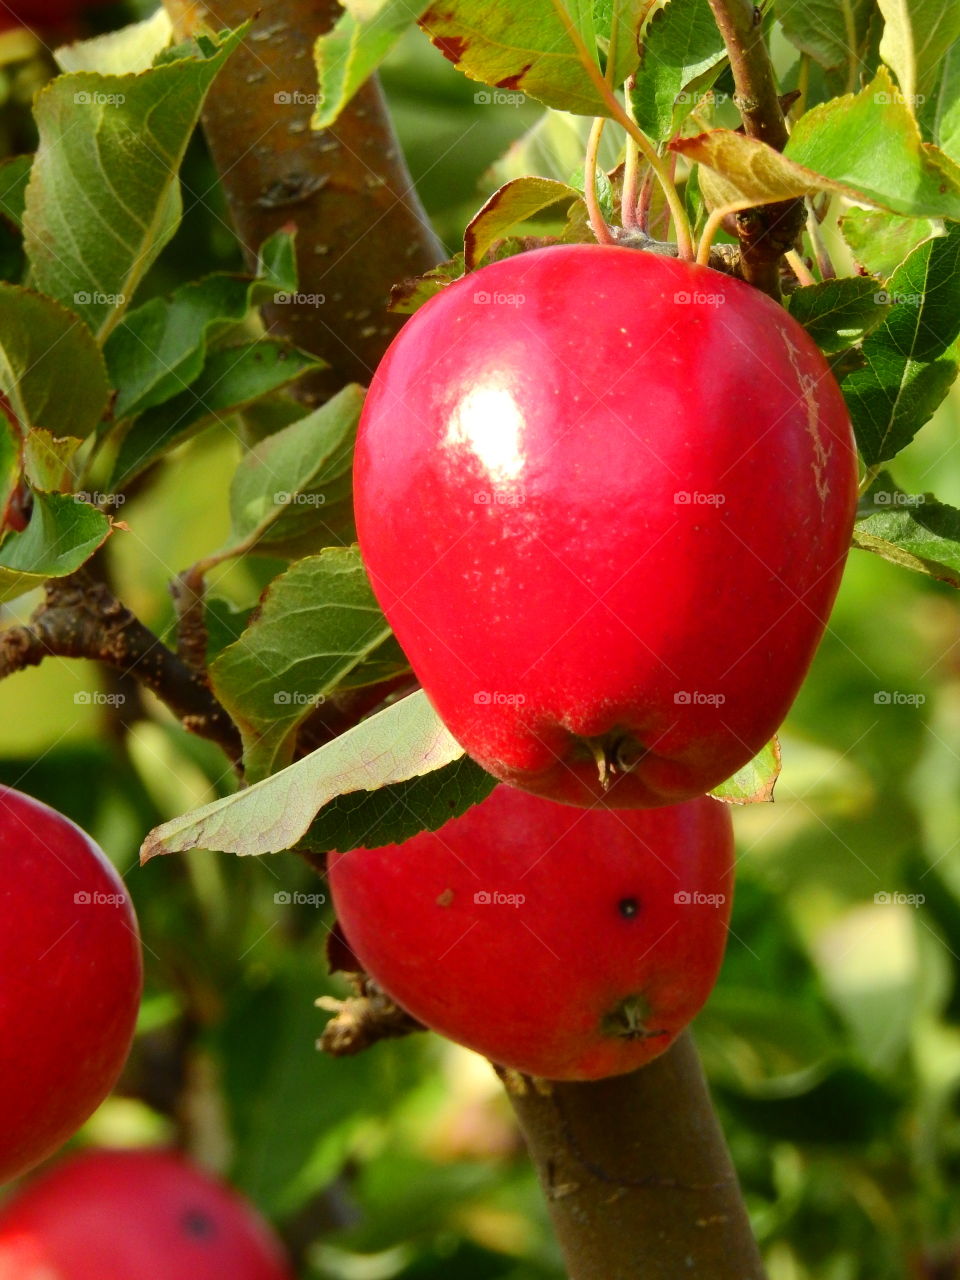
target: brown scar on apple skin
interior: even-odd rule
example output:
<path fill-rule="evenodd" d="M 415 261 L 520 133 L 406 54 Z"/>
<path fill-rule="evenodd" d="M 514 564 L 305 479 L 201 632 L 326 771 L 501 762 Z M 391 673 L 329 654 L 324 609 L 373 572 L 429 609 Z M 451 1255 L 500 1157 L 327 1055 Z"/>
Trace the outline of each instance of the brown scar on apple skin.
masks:
<path fill-rule="evenodd" d="M 816 490 L 821 502 L 825 502 L 830 492 L 830 484 L 826 474 L 829 452 L 823 442 L 819 412 L 817 404 L 815 380 L 808 374 L 802 373 L 799 362 L 799 353 L 786 331 L 779 329 L 787 351 L 788 358 L 803 397 L 807 419 L 806 429 L 812 440 L 814 451 L 813 467 Z"/>
<path fill-rule="evenodd" d="M 438 906 L 445 908 L 453 904 L 454 896 L 452 889 L 448 888 L 439 894 L 436 900 Z"/>

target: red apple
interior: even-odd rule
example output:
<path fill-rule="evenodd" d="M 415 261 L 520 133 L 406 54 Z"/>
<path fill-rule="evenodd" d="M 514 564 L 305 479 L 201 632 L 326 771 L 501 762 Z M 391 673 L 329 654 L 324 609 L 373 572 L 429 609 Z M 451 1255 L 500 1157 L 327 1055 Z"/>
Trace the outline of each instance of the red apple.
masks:
<path fill-rule="evenodd" d="M 501 1064 L 549 1079 L 594 1079 L 633 1070 L 664 1051 L 703 1005 L 716 980 L 724 950 L 732 896 L 732 825 L 727 807 L 710 798 L 649 810 L 575 809 L 501 785 L 487 799 L 433 833 L 423 833 L 398 846 L 330 855 L 328 867 L 332 895 L 342 931 L 362 966 L 400 1006 L 429 1027 Z"/>
<path fill-rule="evenodd" d="M 355 500 L 360 546 L 378 599 L 437 712 L 472 757 L 499 779 L 563 802 L 631 807 L 676 802 L 710 790 L 744 765 L 776 731 L 798 691 L 823 631 L 840 581 L 856 505 L 856 458 L 848 414 L 829 367 L 806 333 L 779 305 L 742 282 L 698 265 L 625 248 L 582 245 L 539 249 L 487 266 L 444 289 L 406 323 L 375 374 L 361 421 L 356 455 Z"/>
<path fill-rule="evenodd" d="M 0 786 L 0 1046 L 0 1184 L 16 1176 L 56 1150 L 70 1137 L 109 1093 L 121 1071 L 131 1043 L 141 995 L 141 954 L 136 917 L 121 879 L 98 846 L 74 824 L 58 812 L 17 791 Z"/>
<path fill-rule="evenodd" d="M 25 1188 L 0 1212 L 0 1280 L 293 1280 L 277 1239 L 255 1209 L 230 1188 L 206 1174 L 178 1154 L 158 1150 L 90 1151 L 69 1159 Z"/>

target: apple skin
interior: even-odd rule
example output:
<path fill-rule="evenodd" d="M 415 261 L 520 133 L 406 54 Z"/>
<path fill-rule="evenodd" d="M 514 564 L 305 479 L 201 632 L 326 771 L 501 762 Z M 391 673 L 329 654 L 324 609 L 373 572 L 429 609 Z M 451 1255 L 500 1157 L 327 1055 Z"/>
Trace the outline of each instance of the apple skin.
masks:
<path fill-rule="evenodd" d="M 477 270 L 426 303 L 397 335 L 373 379 L 360 424 L 355 464 L 355 505 L 360 546 L 376 596 L 438 714 L 470 755 L 498 779 L 563 802 L 631 807 L 674 803 L 711 790 L 748 762 L 780 726 L 805 676 L 838 589 L 856 508 L 857 462 L 847 409 L 827 364 L 805 332 L 778 304 L 742 282 L 701 266 L 625 248 L 582 245 L 534 250 Z"/>
<path fill-rule="evenodd" d="M 328 876 L 339 925 L 349 946 L 364 968 L 398 1005 L 427 1026 L 505 1066 L 548 1079 L 586 1081 L 635 1070 L 665 1050 L 700 1009 L 714 986 L 724 953 L 733 889 L 733 827 L 726 805 L 709 798 L 648 810 L 575 809 L 501 785 L 485 800 L 434 833 L 424 832 L 398 846 L 328 855 Z"/>
<path fill-rule="evenodd" d="M 278 1243 L 268 1225 L 242 1197 L 174 1152 L 147 1150 L 93 1150 L 68 1159 L 27 1186 L 0 1211 L 0 1280 L 294 1280 Z"/>
<path fill-rule="evenodd" d="M 126 1060 L 135 1027 L 142 987 L 142 963 L 137 921 L 123 883 L 106 856 L 82 830 L 57 811 L 13 789 L 0 786 L 0 1043 L 7 1047 L 0 1054 L 0 1185 L 25 1171 L 63 1145 L 111 1091 Z"/>

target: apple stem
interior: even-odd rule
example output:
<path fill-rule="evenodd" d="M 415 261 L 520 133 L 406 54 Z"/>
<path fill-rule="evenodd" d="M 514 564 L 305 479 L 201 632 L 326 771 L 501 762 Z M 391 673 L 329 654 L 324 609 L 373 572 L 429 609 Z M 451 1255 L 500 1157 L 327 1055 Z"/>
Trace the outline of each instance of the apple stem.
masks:
<path fill-rule="evenodd" d="M 816 279 L 807 267 L 797 251 L 791 250 L 785 256 L 788 263 L 801 285 L 806 286 L 810 286 L 817 283 Z"/>
<path fill-rule="evenodd" d="M 700 265 L 709 265 L 711 248 L 716 235 L 721 228 L 723 221 L 728 215 L 737 211 L 737 205 L 720 206 L 711 212 L 707 219 L 702 232 L 697 251 L 696 260 Z"/>
<path fill-rule="evenodd" d="M 584 173 L 584 193 L 590 224 L 598 243 L 603 244 L 614 244 L 615 240 L 604 217 L 598 200 L 596 187 L 599 147 L 606 121 L 606 117 L 597 117 L 594 121 L 589 134 L 585 156 Z"/>
<path fill-rule="evenodd" d="M 639 221 L 639 195 L 640 153 L 636 140 L 628 134 L 626 139 L 622 194 L 621 195 L 621 221 L 624 228 L 631 231 L 644 230 Z M 627 113 L 635 123 L 635 118 L 630 93 L 634 83 L 634 77 L 630 76 L 625 87 L 625 105 Z M 648 173 L 652 177 L 652 170 L 648 169 Z"/>
<path fill-rule="evenodd" d="M 808 235 L 817 260 L 818 266 L 822 280 L 836 279 L 836 270 L 825 244 L 820 228 L 821 218 L 813 201 L 807 197 L 806 205 L 807 209 L 806 224 Z"/>

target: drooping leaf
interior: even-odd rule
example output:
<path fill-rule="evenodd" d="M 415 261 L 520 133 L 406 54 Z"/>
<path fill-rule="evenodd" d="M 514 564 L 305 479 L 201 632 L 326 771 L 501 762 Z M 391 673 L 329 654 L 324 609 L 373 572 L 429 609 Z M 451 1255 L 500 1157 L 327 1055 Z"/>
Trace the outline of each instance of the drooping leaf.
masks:
<path fill-rule="evenodd" d="M 947 235 L 927 240 L 915 249 L 890 278 L 885 288 L 892 304 L 882 323 L 869 334 L 861 347 L 867 366 L 850 374 L 842 385 L 861 452 L 868 467 L 894 457 L 929 419 L 956 377 L 958 366 L 957 336 L 960 331 L 960 227 L 952 223 Z"/>
<path fill-rule="evenodd" d="M 217 350 L 209 355 L 200 376 L 180 395 L 147 411 L 136 419 L 122 442 L 114 468 L 112 485 L 121 488 L 170 448 L 182 442 L 215 420 L 220 419 L 291 383 L 321 365 L 317 360 L 289 344 L 278 340 L 264 339 L 257 342 Z"/>
<path fill-rule="evenodd" d="M 493 243 L 518 225 L 560 202 L 568 203 L 582 198 L 574 187 L 553 180 L 535 177 L 527 177 L 510 182 L 492 195 L 467 226 L 464 237 L 464 262 L 467 270 L 472 270 L 481 262 Z"/>
<path fill-rule="evenodd" d="M 117 30 L 58 48 L 55 53 L 57 62 L 63 72 L 94 72 L 107 75 L 135 74 L 149 69 L 157 57 L 169 46 L 173 36 L 173 24 L 162 4 L 150 17 L 140 22 L 128 24 Z"/>
<path fill-rule="evenodd" d="M 178 170 L 211 83 L 244 34 L 244 29 L 227 35 L 215 47 L 192 45 L 193 56 L 182 56 L 137 75 L 107 76 L 84 71 L 58 77 L 40 92 L 34 109 L 40 140 L 27 191 L 23 231 L 34 284 L 43 292 L 80 311 L 85 322 L 102 340 L 120 319 L 144 275 L 179 224 L 182 206 Z"/>
<path fill-rule="evenodd" d="M 0 545 L 0 602 L 10 600 L 41 585 L 48 578 L 65 576 L 82 566 L 110 534 L 111 526 L 108 517 L 92 506 L 69 495 L 35 493 L 29 523 L 23 532 L 9 534 Z"/>
<path fill-rule="evenodd" d="M 876 0 L 885 22 L 879 53 L 883 60 L 895 73 L 904 101 L 913 110 L 920 106 L 935 82 L 940 64 L 951 45 L 960 38 L 960 6 L 953 4 L 944 5 L 940 0 Z"/>
<path fill-rule="evenodd" d="M 861 516 L 854 528 L 853 545 L 889 561 L 956 587 L 960 587 L 960 510 L 940 502 L 930 494 L 907 494 L 898 488 L 887 473 L 881 473 L 861 503 Z"/>
<path fill-rule="evenodd" d="M 290 763 L 297 728 L 335 689 L 379 682 L 405 670 L 408 665 L 378 607 L 356 548 L 330 548 L 296 563 L 272 581 L 250 625 L 237 642 L 222 651 L 209 671 L 214 690 L 240 729 L 243 738 L 246 775 L 253 782 Z"/>
<path fill-rule="evenodd" d="M 915 247 L 930 236 L 942 233 L 942 223 L 891 214 L 881 210 L 854 208 L 847 209 L 839 223 L 840 229 L 858 264 L 870 274 L 886 278 L 898 267 Z"/>
<path fill-rule="evenodd" d="M 668 139 L 695 106 L 708 84 L 699 84 L 697 91 L 689 91 L 689 87 L 714 68 L 718 71 L 726 56 L 725 46 L 707 0 L 672 0 L 654 13 L 644 33 L 641 61 L 630 96 L 637 122 L 649 136 L 658 141 Z"/>
<path fill-rule="evenodd" d="M 103 360 L 94 338 L 77 316 L 49 298 L 11 284 L 0 284 L 0 388 L 24 430 L 33 426 L 44 427 L 56 435 L 84 437 L 96 427 L 107 406 L 109 389 Z"/>
<path fill-rule="evenodd" d="M 726 803 L 741 805 L 766 802 L 772 802 L 775 785 L 781 771 L 781 752 L 778 739 L 774 737 L 760 753 L 728 780 L 708 793 Z"/>
<path fill-rule="evenodd" d="M 890 304 L 888 296 L 878 281 L 867 277 L 849 277 L 822 282 L 798 289 L 788 297 L 788 310 L 805 328 L 820 348 L 827 354 L 839 353 L 859 340 L 882 320 Z"/>
<path fill-rule="evenodd" d="M 378 847 L 407 840 L 424 830 L 436 830 L 488 796 L 497 782 L 466 755 L 427 775 L 381 788 L 337 797 L 322 809 L 299 844 L 300 848 L 316 853 Z"/>
<path fill-rule="evenodd" d="M 420 690 L 376 714 L 300 761 L 244 790 L 160 826 L 148 835 L 140 854 L 144 860 L 163 853 L 180 852 L 193 848 L 205 848 L 246 855 L 260 855 L 292 848 L 302 839 L 318 812 L 338 795 L 373 790 L 428 774 L 461 758 L 463 751 L 437 717 L 425 695 Z"/>

